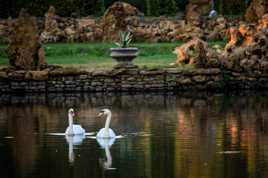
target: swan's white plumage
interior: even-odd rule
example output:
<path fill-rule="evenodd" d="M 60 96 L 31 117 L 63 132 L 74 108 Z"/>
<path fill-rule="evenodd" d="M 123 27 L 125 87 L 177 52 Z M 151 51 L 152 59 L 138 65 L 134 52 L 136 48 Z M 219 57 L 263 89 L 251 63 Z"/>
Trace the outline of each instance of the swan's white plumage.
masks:
<path fill-rule="evenodd" d="M 81 127 L 81 125 L 74 124 L 73 126 L 72 124 L 73 132 L 70 132 L 70 128 L 71 126 L 68 127 L 65 132 L 66 135 L 84 135 L 85 134 L 85 130 Z"/>
<path fill-rule="evenodd" d="M 74 115 L 74 111 L 71 107 L 68 112 L 68 119 L 69 125 L 66 130 L 65 133 L 65 135 L 71 136 L 78 135 L 83 135 L 85 134 L 85 130 L 80 126 L 82 125 L 74 124 L 73 123 L 73 118 L 75 114 Z"/>
<path fill-rule="evenodd" d="M 106 118 L 105 127 L 101 129 L 100 130 L 97 134 L 96 137 L 99 138 L 112 138 L 116 137 L 116 135 L 112 129 L 110 128 L 109 128 L 112 115 L 111 111 L 108 109 L 103 109 L 99 114 L 99 116 L 105 115 L 107 116 Z"/>
<path fill-rule="evenodd" d="M 110 127 L 108 130 L 108 134 L 105 128 L 101 128 L 103 129 L 99 129 L 101 130 L 98 132 L 96 137 L 99 138 L 112 138 L 116 137 L 116 135 L 112 129 Z"/>

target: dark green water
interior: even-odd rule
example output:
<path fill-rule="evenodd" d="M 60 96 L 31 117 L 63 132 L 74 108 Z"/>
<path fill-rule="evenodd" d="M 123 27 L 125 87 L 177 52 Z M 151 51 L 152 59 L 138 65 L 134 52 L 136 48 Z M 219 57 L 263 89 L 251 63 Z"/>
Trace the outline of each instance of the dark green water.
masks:
<path fill-rule="evenodd" d="M 0 164 L 1 178 L 97 178 L 102 177 L 125 178 L 268 178 L 268 93 L 255 93 L 238 93 L 226 95 L 222 94 L 188 93 L 173 95 L 147 94 L 149 95 L 104 95 L 98 94 L 86 95 L 82 94 L 13 96 L 9 95 L 0 96 Z M 101 148 L 95 139 L 85 138 L 82 144 L 73 146 L 67 142 L 64 136 L 47 135 L 47 133 L 58 132 L 64 132 L 67 125 L 67 111 L 69 107 L 74 107 L 80 124 L 89 132 L 94 132 L 103 127 L 105 120 L 96 117 L 100 108 L 109 107 L 113 113 L 111 126 L 117 134 L 127 135 L 123 138 L 117 139 L 111 147 Z"/>

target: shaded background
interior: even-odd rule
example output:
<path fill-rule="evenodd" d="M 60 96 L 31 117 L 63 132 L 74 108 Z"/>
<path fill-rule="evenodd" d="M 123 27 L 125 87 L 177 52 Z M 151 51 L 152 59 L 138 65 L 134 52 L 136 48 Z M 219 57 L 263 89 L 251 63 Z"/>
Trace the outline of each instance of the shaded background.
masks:
<path fill-rule="evenodd" d="M 0 0 L 0 18 L 6 18 L 10 16 L 13 17 L 17 17 L 19 12 L 21 8 L 27 8 L 30 13 L 35 16 L 44 16 L 48 9 L 50 5 L 55 6 L 58 15 L 63 16 L 68 16 L 79 17 L 92 15 L 95 16 L 101 16 L 107 7 L 108 7 L 113 3 L 119 0 L 7 0 Z M 135 6 L 142 12 L 146 15 L 158 16 L 159 15 L 166 15 L 171 16 L 184 11 L 187 4 L 187 0 L 123 0 Z M 244 13 L 251 0 L 215 0 L 216 8 L 220 14 L 229 15 L 240 15 Z M 175 8 L 173 4 L 177 4 Z"/>

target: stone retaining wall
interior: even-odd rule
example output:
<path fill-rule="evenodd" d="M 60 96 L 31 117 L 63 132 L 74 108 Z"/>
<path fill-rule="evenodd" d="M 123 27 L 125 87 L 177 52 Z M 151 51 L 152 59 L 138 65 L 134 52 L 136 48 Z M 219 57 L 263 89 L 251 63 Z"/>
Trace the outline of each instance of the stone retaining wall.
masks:
<path fill-rule="evenodd" d="M 58 69 L 50 71 L 0 71 L 0 93 L 25 92 L 41 92 L 45 93 L 54 92 L 110 92 L 159 91 L 173 91 L 196 90 L 220 90 L 228 88 L 235 89 L 268 89 L 268 74 L 248 73 L 240 73 L 228 71 L 222 71 L 219 69 L 189 69 L 185 70 L 179 69 L 169 69 L 147 70 L 135 68 L 128 69 L 120 68 L 122 69 L 104 70 L 98 70 L 90 72 L 79 70 Z"/>

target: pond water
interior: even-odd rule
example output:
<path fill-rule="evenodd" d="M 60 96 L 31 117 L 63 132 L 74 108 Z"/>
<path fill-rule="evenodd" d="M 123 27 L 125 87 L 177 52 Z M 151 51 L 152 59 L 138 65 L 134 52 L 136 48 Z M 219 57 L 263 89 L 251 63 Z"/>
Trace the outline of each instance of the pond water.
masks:
<path fill-rule="evenodd" d="M 98 94 L 65 94 L 31 95 L 16 96 L 12 95 L 0 95 L 0 164 L 1 178 L 29 178 L 33 177 L 56 178 L 99 178 L 103 177 L 126 178 L 241 178 L 268 178 L 268 92 L 255 93 L 250 92 L 246 93 L 215 94 L 205 93 L 153 94 L 110 94 L 106 95 Z M 98 111 L 103 108 L 109 107 L 113 113 L 111 126 L 116 133 L 125 137 L 116 139 L 112 145 L 101 147 L 95 139 L 87 137 L 83 139 L 81 145 L 74 145 L 71 140 L 61 135 L 49 135 L 49 133 L 63 133 L 67 125 L 67 109 L 72 106 L 76 111 L 76 120 L 89 132 L 95 132 L 104 126 L 105 119 L 97 118 Z"/>

